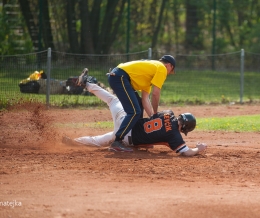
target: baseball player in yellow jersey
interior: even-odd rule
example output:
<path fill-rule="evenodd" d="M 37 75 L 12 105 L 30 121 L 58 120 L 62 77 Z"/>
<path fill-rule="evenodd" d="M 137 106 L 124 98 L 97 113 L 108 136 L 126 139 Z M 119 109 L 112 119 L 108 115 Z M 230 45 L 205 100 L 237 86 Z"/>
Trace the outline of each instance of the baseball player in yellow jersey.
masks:
<path fill-rule="evenodd" d="M 131 130 L 136 123 L 140 117 L 141 113 L 141 108 L 136 95 L 136 90 L 141 91 L 142 103 L 143 107 L 149 117 L 157 113 L 160 97 L 160 92 L 166 78 L 168 74 L 174 74 L 175 60 L 173 56 L 169 55 L 164 55 L 161 59 L 157 60 L 141 60 L 128 62 L 120 64 L 109 73 L 108 81 L 115 94 L 116 94 L 123 107 L 126 114 L 118 130 L 115 134 L 115 141 L 111 144 L 109 149 L 112 151 L 131 152 L 134 150 L 123 145 L 122 141 L 127 133 Z M 151 92 L 151 102 L 149 97 Z"/>

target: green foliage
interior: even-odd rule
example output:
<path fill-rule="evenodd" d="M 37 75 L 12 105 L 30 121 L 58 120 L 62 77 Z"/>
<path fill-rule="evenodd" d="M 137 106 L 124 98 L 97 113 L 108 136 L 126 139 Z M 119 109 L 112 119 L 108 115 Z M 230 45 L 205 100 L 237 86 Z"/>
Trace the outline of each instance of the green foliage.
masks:
<path fill-rule="evenodd" d="M 259 53 L 260 49 L 260 37 L 259 39 L 260 33 L 260 24 L 256 24 L 256 26 L 255 24 L 253 29 L 252 27 L 252 30 L 248 38 L 251 40 L 248 46 L 247 46 L 250 51 L 257 53 Z"/>
<path fill-rule="evenodd" d="M 0 54 L 5 55 L 6 53 L 7 55 L 10 48 L 11 50 L 10 46 L 11 46 L 8 42 L 8 38 L 10 31 L 9 24 L 8 26 L 7 18 L 5 13 L 0 13 L 0 27 L 1 25 L 0 32 L 0 42 L 1 40 L 0 47 Z"/>
<path fill-rule="evenodd" d="M 5 55 L 22 54 L 32 52 L 33 47 L 28 32 L 26 31 L 26 27 L 23 18 L 19 12 L 19 9 L 17 12 L 16 7 L 11 7 L 11 3 L 6 5 L 10 6 L 8 7 L 0 7 L 0 39 L 1 43 L 0 44 L 0 55 Z"/>
<path fill-rule="evenodd" d="M 134 0 L 130 1 L 130 36 L 127 30 L 128 19 L 127 0 L 124 5 L 122 16 L 120 16 L 120 8 L 123 1 L 84 1 L 85 8 L 82 11 L 79 1 L 71 1 L 72 6 L 69 11 L 67 5 L 68 1 L 59 0 L 55 1 L 49 1 L 49 10 L 43 11 L 41 13 L 49 12 L 48 16 L 42 13 L 43 22 L 38 22 L 41 7 L 37 1 L 28 0 L 30 7 L 34 6 L 31 10 L 31 15 L 35 25 L 42 24 L 38 29 L 33 31 L 39 38 L 41 30 L 43 40 L 46 45 L 53 43 L 55 49 L 64 52 L 69 51 L 73 51 L 71 41 L 76 42 L 77 47 L 82 47 L 77 53 L 84 52 L 90 54 L 93 50 L 99 53 L 105 52 L 118 53 L 126 52 L 126 42 L 129 37 L 130 41 L 130 52 L 140 51 L 151 47 L 153 38 L 159 19 L 160 10 L 163 0 L 154 1 L 150 0 Z M 204 0 L 196 1 L 173 0 L 171 1 L 166 1 L 166 6 L 162 14 L 162 23 L 159 27 L 159 32 L 155 44 L 154 50 L 161 50 L 174 54 L 187 52 L 196 53 L 211 53 L 212 49 L 213 9 L 213 1 L 208 1 Z M 260 2 L 251 0 L 250 1 L 238 0 L 236 1 L 226 0 L 224 1 L 216 1 L 216 39 L 215 43 L 216 53 L 228 52 L 243 48 L 255 52 L 259 52 L 260 24 L 259 16 L 260 6 Z M 3 1 L 8 3 L 8 7 L 4 7 L 0 4 L 0 38 L 1 42 L 0 47 L 0 55 L 33 52 L 32 40 L 22 14 L 17 0 L 12 1 Z M 47 17 L 50 18 L 52 36 L 49 43 L 45 41 L 48 33 L 44 27 Z M 86 41 L 91 42 L 87 46 L 81 41 L 87 35 L 81 33 L 82 29 L 89 29 L 91 33 Z M 74 16 L 70 22 L 76 25 L 70 30 L 67 29 L 68 12 Z M 197 24 L 193 31 L 188 31 L 187 26 L 187 18 Z M 185 39 L 190 39 L 190 51 L 185 51 Z M 11 11 L 17 12 L 14 20 L 12 13 L 5 13 L 5 8 Z M 89 16 L 89 22 L 83 22 L 82 14 Z M 19 26 L 19 29 L 13 29 L 13 26 Z M 116 23 L 117 18 L 120 18 L 118 23 Z M 105 24 L 109 21 L 109 27 Z M 82 25 L 90 25 L 83 28 Z M 107 5 L 111 6 L 108 11 Z M 68 35 L 75 30 L 74 34 Z M 86 10 L 86 14 L 81 12 Z M 73 36 L 73 40 L 68 40 Z M 89 48 L 89 52 L 84 50 Z M 31 16 L 27 16 L 27 20 Z"/>

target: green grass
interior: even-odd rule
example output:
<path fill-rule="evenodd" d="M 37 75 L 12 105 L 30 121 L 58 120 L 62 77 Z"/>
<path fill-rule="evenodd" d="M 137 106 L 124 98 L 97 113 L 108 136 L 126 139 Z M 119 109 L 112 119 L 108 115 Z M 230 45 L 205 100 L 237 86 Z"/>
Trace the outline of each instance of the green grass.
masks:
<path fill-rule="evenodd" d="M 191 71 L 179 70 L 176 75 L 169 75 L 162 88 L 160 104 L 198 104 L 219 103 L 240 102 L 240 72 L 228 72 L 206 71 L 201 71 L 195 70 Z M 33 71 L 29 69 L 18 70 L 14 67 L 7 70 L 9 72 L 0 72 L 0 108 L 14 99 L 21 98 L 29 99 L 34 98 L 41 102 L 46 103 L 46 95 L 34 95 L 21 93 L 18 85 L 21 80 L 27 78 Z M 89 106 L 102 105 L 101 101 L 95 97 L 91 96 L 71 95 L 50 95 L 50 104 L 56 106 L 62 107 Z M 244 72 L 244 92 L 243 101 L 245 102 L 260 101 L 260 90 L 259 86 L 260 82 L 260 73 L 256 72 Z M 60 80 L 65 80 L 71 76 L 77 76 L 80 72 L 74 68 L 59 69 L 53 67 L 51 73 L 51 77 Z M 108 86 L 107 78 L 103 69 L 99 69 L 89 71 L 91 76 L 96 77 L 98 81 L 103 83 Z"/>
<path fill-rule="evenodd" d="M 225 131 L 246 132 L 255 132 L 260 131 L 260 115 L 247 115 L 245 116 L 224 117 L 222 118 L 217 117 L 207 118 L 198 118 L 197 121 L 197 125 L 195 131 L 199 130 L 202 131 L 208 131 L 212 130 L 217 131 Z M 85 128 L 106 129 L 113 129 L 113 122 L 111 121 L 102 121 L 98 122 L 94 122 L 86 123 L 88 122 L 73 123 L 69 123 L 63 124 L 59 123 L 55 124 L 57 127 L 68 128 Z"/>
<path fill-rule="evenodd" d="M 105 129 L 110 128 L 108 129 L 113 129 L 113 122 L 111 121 L 100 121 L 98 122 L 93 122 L 89 123 L 91 122 L 86 123 L 88 122 L 72 123 L 65 123 L 67 124 L 62 123 L 58 123 L 54 124 L 58 127 L 67 128 L 84 128 Z"/>
<path fill-rule="evenodd" d="M 240 102 L 240 72 L 227 72 L 205 71 L 183 71 L 178 73 L 175 75 L 170 75 L 163 86 L 162 93 L 161 102 L 168 103 L 188 103 L 193 104 L 216 103 Z M 244 89 L 243 102 L 249 102 L 260 99 L 260 91 L 259 87 L 260 81 L 260 74 L 251 72 L 245 72 L 244 81 Z"/>
<path fill-rule="evenodd" d="M 196 130 L 216 130 L 242 132 L 253 132 L 260 131 L 260 115 L 246 115 L 244 116 L 224 117 L 201 118 L 197 119 L 197 123 Z"/>
<path fill-rule="evenodd" d="M 64 108 L 83 107 L 104 107 L 107 105 L 106 104 L 94 96 L 71 95 L 70 95 L 51 95 L 50 98 L 49 102 L 52 106 Z M 14 92 L 11 94 L 6 94 L 2 96 L 6 97 L 2 99 L 0 95 L 0 109 L 5 107 L 8 106 L 14 105 L 20 102 L 25 102 L 36 101 L 41 103 L 46 104 L 46 95 L 40 94 L 26 94 L 18 92 Z"/>

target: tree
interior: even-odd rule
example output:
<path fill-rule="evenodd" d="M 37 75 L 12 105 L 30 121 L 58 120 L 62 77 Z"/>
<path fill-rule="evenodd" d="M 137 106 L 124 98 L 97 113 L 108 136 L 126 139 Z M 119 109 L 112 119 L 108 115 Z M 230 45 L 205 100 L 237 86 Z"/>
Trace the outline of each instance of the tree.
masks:
<path fill-rule="evenodd" d="M 93 34 L 90 23 L 90 18 L 89 5 L 88 0 L 80 0 L 80 10 L 81 28 L 81 53 L 95 54 L 93 39 L 92 34 Z"/>
<path fill-rule="evenodd" d="M 178 0 L 173 0 L 173 18 L 174 28 L 174 32 L 176 48 L 176 53 L 179 53 L 179 39 L 180 23 L 179 6 Z"/>
<path fill-rule="evenodd" d="M 21 8 L 21 11 L 25 20 L 29 34 L 33 43 L 33 46 L 35 50 L 38 48 L 38 50 L 46 49 L 50 46 L 53 50 L 54 48 L 53 39 L 49 13 L 48 0 L 40 0 L 38 5 L 38 1 L 31 0 L 18 0 L 19 3 Z M 32 9 L 38 8 L 39 10 L 39 17 L 36 16 Z M 42 43 L 42 39 L 43 37 L 43 41 Z"/>
<path fill-rule="evenodd" d="M 21 11 L 25 20 L 29 34 L 33 43 L 33 46 L 35 49 L 42 46 L 41 42 L 38 41 L 39 37 L 38 28 L 37 24 L 35 20 L 36 20 L 33 15 L 31 10 L 29 0 L 18 0 L 21 8 Z"/>
<path fill-rule="evenodd" d="M 111 52 L 125 52 L 125 47 L 127 36 L 127 13 L 126 0 L 57 0 L 53 1 L 45 0 L 4 0 L 3 4 L 12 2 L 14 4 L 18 2 L 26 25 L 22 24 L 27 27 L 26 33 L 30 35 L 31 40 L 35 49 L 57 48 L 62 51 L 77 53 L 107 54 Z M 130 0 L 131 15 L 130 24 L 130 51 L 138 51 L 150 48 L 159 50 L 165 50 L 171 53 L 174 49 L 178 53 L 191 52 L 195 53 L 210 52 L 212 44 L 212 1 L 202 0 L 198 1 L 194 0 Z M 260 18 L 260 2 L 257 0 L 249 0 L 246 2 L 243 0 L 214 0 L 217 2 L 216 17 L 216 52 L 223 52 L 237 49 L 242 47 L 256 49 L 260 36 L 259 32 Z M 2 38 L 9 34 L 4 22 L 0 31 Z M 3 22 L 5 18 L 3 14 L 1 18 Z M 14 45 L 9 42 L 9 46 Z"/>
<path fill-rule="evenodd" d="M 92 32 L 99 30 L 99 31 L 98 37 L 93 39 L 95 47 L 95 51 L 98 53 L 109 53 L 111 46 L 116 38 L 122 15 L 126 0 L 108 0 L 107 3 L 103 17 L 104 17 L 101 24 L 99 29 L 96 27 L 92 27 Z M 97 10 L 94 7 L 93 10 Z M 98 15 L 101 16 L 101 13 Z"/>
<path fill-rule="evenodd" d="M 80 32 L 80 38 L 78 39 L 78 34 L 75 27 L 76 11 L 75 9 L 77 4 L 76 0 L 71 0 L 73 1 L 67 2 L 67 24 L 70 46 L 71 51 L 91 54 L 98 53 L 98 54 L 105 53 L 109 53 L 111 47 L 117 36 L 126 0 L 107 0 L 109 1 L 99 0 L 92 1 L 86 0 L 78 0 L 79 8 Z M 80 50 L 76 48 L 79 43 L 80 45 Z"/>
<path fill-rule="evenodd" d="M 48 0 L 40 0 L 40 7 L 42 7 L 43 23 L 43 29 L 42 34 L 43 38 L 44 46 L 45 49 L 50 48 L 54 49 L 54 45 L 53 40 L 52 30 L 50 22 L 49 7 L 49 5 Z"/>
<path fill-rule="evenodd" d="M 66 13 L 67 27 L 69 42 L 70 47 L 70 51 L 73 53 L 78 53 L 80 52 L 79 48 L 78 37 L 78 33 L 76 27 L 76 11 L 75 13 L 76 2 L 75 0 L 71 0 L 66 2 Z"/>
<path fill-rule="evenodd" d="M 162 2 L 158 18 L 157 26 L 155 27 L 154 32 L 152 39 L 152 43 L 151 47 L 154 48 L 156 47 L 158 35 L 161 28 L 163 16 L 164 11 L 167 0 L 162 0 Z"/>
<path fill-rule="evenodd" d="M 185 25 L 186 29 L 185 42 L 185 48 L 187 53 L 194 49 L 200 49 L 203 45 L 201 40 L 200 39 L 200 34 L 201 34 L 199 25 L 199 21 L 201 17 L 199 15 L 199 8 L 196 0 L 186 0 L 185 4 L 186 6 L 186 18 Z"/>

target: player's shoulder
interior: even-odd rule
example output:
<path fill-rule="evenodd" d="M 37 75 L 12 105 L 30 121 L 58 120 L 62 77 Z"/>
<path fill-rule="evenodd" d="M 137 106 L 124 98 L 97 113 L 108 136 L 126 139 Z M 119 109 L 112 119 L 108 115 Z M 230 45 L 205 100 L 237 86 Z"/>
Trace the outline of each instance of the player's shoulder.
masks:
<path fill-rule="evenodd" d="M 164 66 L 160 61 L 156 60 L 144 59 L 139 60 L 135 61 L 135 63 L 140 64 L 144 64 L 148 66 L 150 65 L 153 66 L 162 66 L 160 65 Z"/>

